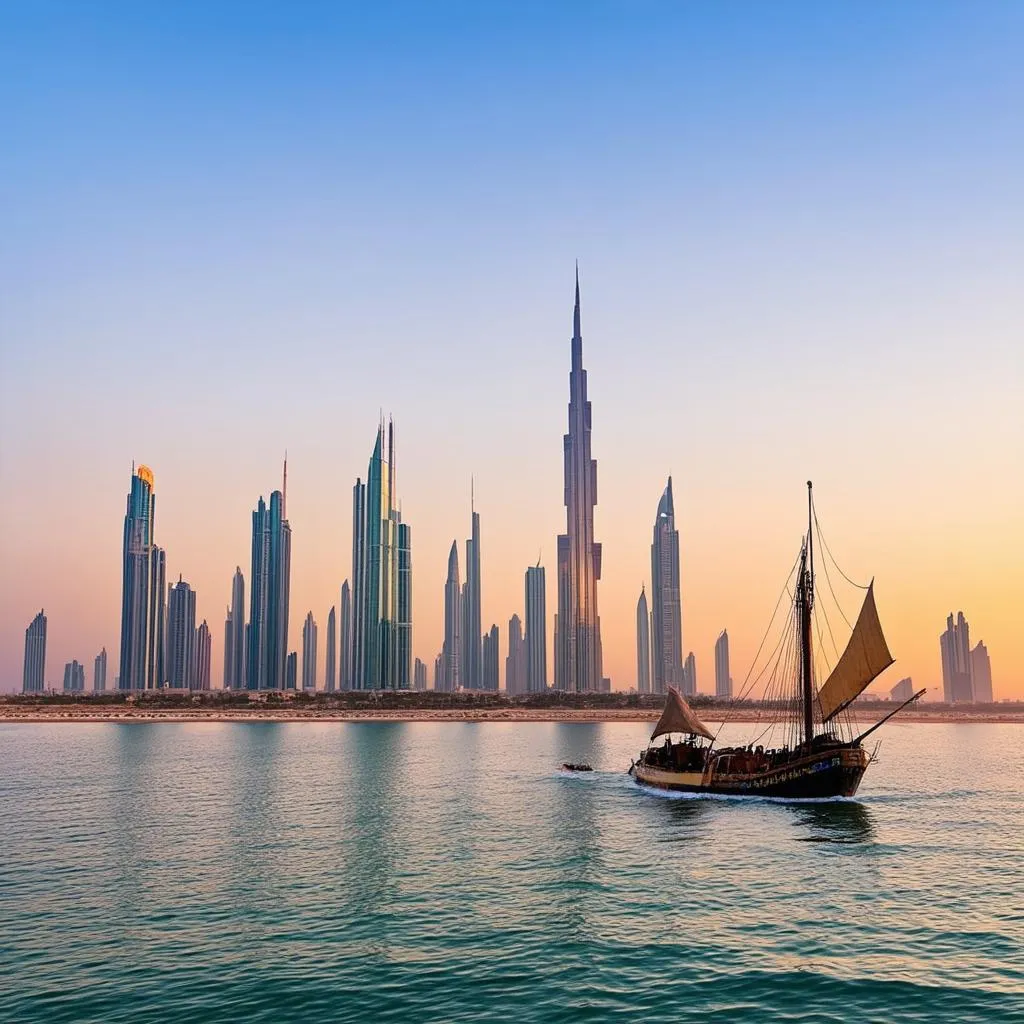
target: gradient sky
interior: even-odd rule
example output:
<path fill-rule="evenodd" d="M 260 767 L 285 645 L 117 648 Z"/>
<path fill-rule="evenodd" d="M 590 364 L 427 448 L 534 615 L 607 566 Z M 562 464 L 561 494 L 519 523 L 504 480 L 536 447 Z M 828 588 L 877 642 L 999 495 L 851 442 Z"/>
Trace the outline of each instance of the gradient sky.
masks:
<path fill-rule="evenodd" d="M 743 680 L 802 535 L 806 479 L 813 477 L 825 536 L 850 577 L 871 578 L 896 662 L 876 687 L 910 674 L 918 684 L 941 688 L 938 640 L 947 612 L 962 609 L 991 652 L 996 697 L 1024 697 L 1024 4 L 1008 3 L 724 3 L 138 4 L 15 0 L 0 11 L 0 473 L 7 519 L 0 537 L 0 689 L 20 689 L 24 629 L 40 606 L 49 614 L 48 681 L 59 685 L 65 660 L 91 660 L 103 644 L 117 673 L 122 525 L 132 459 L 152 466 L 157 484 L 157 541 L 168 550 L 168 578 L 190 580 L 214 634 L 213 685 L 221 681 L 223 616 L 236 563 L 248 574 L 252 506 L 279 484 L 282 453 L 289 450 L 289 517 L 293 526 L 292 647 L 309 607 L 322 628 L 350 567 L 351 485 L 365 470 L 380 409 L 396 417 L 399 492 L 414 544 L 414 653 L 431 664 L 442 640 L 442 595 L 449 544 L 468 535 L 471 473 L 482 520 L 483 620 L 501 626 L 523 605 L 523 569 L 539 556 L 548 568 L 548 610 L 555 608 L 555 537 L 564 527 L 560 454 L 566 421 L 574 259 L 580 259 L 584 336 L 599 474 L 596 538 L 605 544 L 600 599 L 607 671 L 618 689 L 635 684 L 635 599 L 650 573 L 650 529 L 666 476 L 673 473 L 681 541 L 685 647 L 696 651 L 700 689 L 713 688 L 713 640 L 728 626 L 737 685 Z"/>

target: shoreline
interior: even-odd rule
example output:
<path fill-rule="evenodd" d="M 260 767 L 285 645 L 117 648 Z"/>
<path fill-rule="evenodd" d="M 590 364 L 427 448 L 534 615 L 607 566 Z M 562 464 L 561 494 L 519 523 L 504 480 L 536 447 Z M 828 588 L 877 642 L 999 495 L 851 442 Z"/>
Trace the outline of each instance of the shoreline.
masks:
<path fill-rule="evenodd" d="M 321 711 L 292 709 L 252 710 L 228 709 L 145 709 L 118 707 L 107 710 L 70 708 L 65 705 L 44 709 L 37 707 L 22 710 L 10 707 L 0 708 L 0 724 L 81 723 L 113 722 L 118 723 L 187 723 L 204 722 L 227 723 L 267 722 L 290 723 L 426 722 L 483 723 L 575 723 L 656 722 L 661 710 L 633 709 L 479 709 L 339 710 Z M 1024 711 L 981 713 L 942 710 L 934 712 L 908 712 L 895 717 L 894 723 L 919 724 L 932 722 L 944 724 L 1024 724 Z M 751 709 L 737 712 L 727 718 L 721 714 L 704 714 L 701 719 L 709 723 L 755 724 L 769 721 L 769 714 Z M 879 720 L 882 715 L 863 714 L 861 721 L 865 728 Z"/>

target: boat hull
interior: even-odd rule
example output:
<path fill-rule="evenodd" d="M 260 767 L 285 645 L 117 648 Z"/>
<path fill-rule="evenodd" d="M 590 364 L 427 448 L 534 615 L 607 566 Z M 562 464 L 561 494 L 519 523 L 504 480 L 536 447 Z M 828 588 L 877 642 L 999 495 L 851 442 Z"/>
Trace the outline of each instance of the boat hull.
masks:
<path fill-rule="evenodd" d="M 851 797 L 855 795 L 870 759 L 861 747 L 846 747 L 819 752 L 764 772 L 746 774 L 720 773 L 710 769 L 704 773 L 677 771 L 639 763 L 630 770 L 637 783 L 647 787 L 669 791 L 705 794 L 793 799 L 821 799 L 833 797 Z"/>

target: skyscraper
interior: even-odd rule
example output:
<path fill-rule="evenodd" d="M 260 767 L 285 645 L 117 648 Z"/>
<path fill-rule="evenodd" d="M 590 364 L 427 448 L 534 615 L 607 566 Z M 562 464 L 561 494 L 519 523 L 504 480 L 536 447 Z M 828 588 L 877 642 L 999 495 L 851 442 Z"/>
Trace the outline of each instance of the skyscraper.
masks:
<path fill-rule="evenodd" d="M 541 692 L 547 689 L 546 630 L 546 589 L 545 568 L 539 565 L 527 568 L 525 576 L 526 655 L 527 661 L 527 691 L 532 692 Z"/>
<path fill-rule="evenodd" d="M 244 577 L 239 566 L 237 566 L 232 582 L 231 603 L 225 624 L 224 669 L 224 689 L 243 689 L 247 686 L 245 669 L 246 655 L 245 592 Z"/>
<path fill-rule="evenodd" d="M 903 702 L 909 700 L 913 694 L 913 685 L 911 677 L 907 677 L 900 680 L 890 691 L 890 699 L 894 701 Z"/>
<path fill-rule="evenodd" d="M 679 549 L 679 536 L 675 526 L 672 481 L 670 476 L 658 506 L 654 525 L 651 551 L 652 571 L 652 623 L 653 687 L 655 693 L 665 693 L 668 685 L 676 685 L 683 681 Z"/>
<path fill-rule="evenodd" d="M 442 655 L 440 652 L 435 658 L 433 672 L 433 688 L 435 692 L 440 691 L 444 688 L 441 686 L 442 676 Z"/>
<path fill-rule="evenodd" d="M 449 556 L 447 577 L 444 590 L 444 639 L 441 655 L 441 666 L 440 689 L 448 693 L 458 690 L 461 682 L 460 665 L 462 654 L 461 634 L 463 619 L 461 610 L 462 600 L 459 575 L 458 550 L 457 541 L 453 541 Z"/>
<path fill-rule="evenodd" d="M 681 691 L 686 696 L 694 696 L 697 692 L 697 676 L 695 656 L 692 650 L 688 655 L 684 664 L 681 683 Z"/>
<path fill-rule="evenodd" d="M 492 624 L 491 630 L 482 637 L 482 649 L 483 675 L 480 688 L 485 690 L 494 691 L 499 690 L 500 654 L 499 631 L 497 624 Z"/>
<path fill-rule="evenodd" d="M 133 466 L 131 484 L 124 523 L 121 637 L 119 687 L 125 691 L 159 687 L 165 679 L 164 663 L 165 577 L 166 554 L 154 544 L 155 509 L 154 476 L 147 466 Z"/>
<path fill-rule="evenodd" d="M 284 688 L 287 690 L 296 690 L 297 678 L 297 652 L 292 651 L 286 655 Z"/>
<path fill-rule="evenodd" d="M 212 640 L 210 630 L 205 618 L 196 631 L 194 648 L 195 660 L 195 668 L 193 678 L 193 689 L 210 691 L 212 645 Z"/>
<path fill-rule="evenodd" d="M 587 375 L 582 364 L 582 347 L 579 280 L 577 266 L 574 317 L 574 332 L 571 344 L 570 398 L 568 409 L 568 430 L 563 439 L 564 469 L 564 500 L 567 518 L 567 532 L 557 539 L 558 575 L 558 609 L 555 625 L 555 688 L 572 692 L 600 690 L 602 677 L 602 653 L 597 588 L 601 573 L 601 545 L 594 542 L 594 511 L 597 501 L 597 463 L 591 456 L 592 410 L 587 395 Z"/>
<path fill-rule="evenodd" d="M 971 675 L 971 663 L 969 635 L 969 625 L 961 610 L 957 615 L 955 623 L 951 612 L 947 619 L 947 629 L 940 637 L 940 648 L 942 667 L 944 699 L 947 703 L 960 702 L 971 702 L 974 698 L 974 694 Z"/>
<path fill-rule="evenodd" d="M 715 648 L 715 693 L 718 698 L 732 698 L 732 681 L 730 673 L 729 642 L 727 631 L 723 630 L 716 641 Z"/>
<path fill-rule="evenodd" d="M 47 630 L 47 619 L 42 609 L 26 629 L 23 670 L 23 693 L 40 693 L 44 691 Z"/>
<path fill-rule="evenodd" d="M 304 622 L 302 634 L 302 690 L 307 691 L 316 691 L 317 639 L 318 629 L 311 610 L 309 611 Z"/>
<path fill-rule="evenodd" d="M 482 662 L 480 538 L 480 516 L 475 510 L 475 502 L 471 496 L 471 536 L 466 542 L 466 577 L 463 589 L 462 610 L 462 657 L 459 667 L 459 682 L 464 689 L 484 689 Z"/>
<path fill-rule="evenodd" d="M 327 623 L 325 679 L 325 692 L 332 692 L 336 689 L 337 669 L 337 634 L 336 611 L 333 605 L 329 612 Z"/>
<path fill-rule="evenodd" d="M 526 667 L 527 663 L 526 645 L 522 629 L 522 623 L 518 614 L 513 614 L 508 625 L 508 652 L 505 672 L 506 692 L 510 695 L 525 693 L 527 689 Z"/>
<path fill-rule="evenodd" d="M 63 690 L 66 692 L 84 692 L 84 666 L 80 664 L 77 660 L 65 664 L 63 680 Z"/>
<path fill-rule="evenodd" d="M 283 490 L 271 493 L 269 509 L 262 496 L 253 514 L 252 559 L 250 582 L 250 612 L 247 666 L 247 689 L 252 690 L 281 690 L 286 688 L 286 668 L 290 591 L 290 559 L 291 531 L 286 515 L 286 502 Z"/>
<path fill-rule="evenodd" d="M 414 689 L 417 691 L 425 691 L 427 688 L 427 666 L 421 659 L 417 657 L 414 663 Z"/>
<path fill-rule="evenodd" d="M 195 614 L 195 592 L 179 575 L 179 580 L 170 590 L 168 602 L 167 625 L 167 682 L 172 689 L 191 689 L 195 687 Z"/>
<path fill-rule="evenodd" d="M 104 646 L 94 660 L 94 665 L 93 688 L 94 692 L 104 692 L 106 688 L 107 664 L 107 653 Z"/>
<path fill-rule="evenodd" d="M 650 613 L 647 609 L 647 593 L 641 586 L 639 599 L 637 603 L 637 693 L 650 693 Z"/>
<path fill-rule="evenodd" d="M 339 683 L 340 689 L 347 690 L 352 689 L 352 614 L 351 593 L 349 581 L 345 580 L 342 584 L 340 602 L 340 660 Z"/>
<path fill-rule="evenodd" d="M 993 692 L 990 659 L 984 641 L 980 641 L 971 651 L 971 668 L 973 684 L 973 699 L 979 703 L 992 703 L 994 699 Z"/>
<path fill-rule="evenodd" d="M 388 421 L 386 457 L 384 423 L 379 426 L 365 481 L 357 479 L 353 492 L 353 553 L 352 598 L 353 687 L 359 689 L 408 689 L 412 681 L 412 583 L 411 532 L 396 504 L 394 428 Z"/>

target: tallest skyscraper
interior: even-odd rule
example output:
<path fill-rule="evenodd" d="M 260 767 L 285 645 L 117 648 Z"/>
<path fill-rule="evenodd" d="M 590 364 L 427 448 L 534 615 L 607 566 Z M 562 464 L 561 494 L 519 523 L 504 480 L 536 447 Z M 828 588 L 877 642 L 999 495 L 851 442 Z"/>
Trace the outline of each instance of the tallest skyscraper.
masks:
<path fill-rule="evenodd" d="M 575 692 L 600 690 L 602 674 L 602 651 L 596 586 L 601 574 L 601 545 L 594 542 L 594 511 L 597 501 L 597 463 L 591 456 L 592 413 L 587 394 L 587 375 L 583 367 L 579 278 L 577 265 L 574 316 L 574 332 L 571 344 L 570 397 L 568 409 L 568 430 L 563 439 L 564 469 L 564 501 L 567 512 L 567 532 L 557 539 L 558 577 L 558 609 L 555 626 L 555 688 Z"/>

